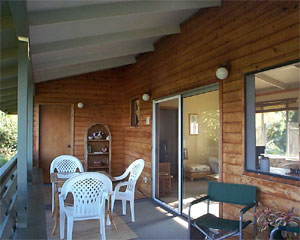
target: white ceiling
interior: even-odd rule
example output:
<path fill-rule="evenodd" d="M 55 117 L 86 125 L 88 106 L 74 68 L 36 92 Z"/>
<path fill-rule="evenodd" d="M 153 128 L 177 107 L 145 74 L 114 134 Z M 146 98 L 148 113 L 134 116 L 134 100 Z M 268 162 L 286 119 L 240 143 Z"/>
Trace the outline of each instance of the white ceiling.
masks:
<path fill-rule="evenodd" d="M 269 70 L 256 74 L 255 75 L 255 84 L 256 92 L 260 94 L 261 93 L 273 92 L 274 91 L 291 89 L 296 88 L 300 88 L 300 63 L 296 63 L 294 64 L 288 65 L 274 69 Z"/>
<path fill-rule="evenodd" d="M 135 57 L 141 53 L 153 51 L 155 42 L 164 35 L 180 33 L 180 23 L 192 15 L 201 8 L 220 6 L 221 0 L 202 1 L 172 0 L 141 1 L 137 0 L 126 1 L 114 0 L 89 0 L 81 1 L 61 0 L 57 1 L 35 0 L 27 0 L 27 7 L 29 23 L 30 43 L 33 71 L 35 82 L 45 81 L 106 69 L 122 66 L 135 63 Z"/>

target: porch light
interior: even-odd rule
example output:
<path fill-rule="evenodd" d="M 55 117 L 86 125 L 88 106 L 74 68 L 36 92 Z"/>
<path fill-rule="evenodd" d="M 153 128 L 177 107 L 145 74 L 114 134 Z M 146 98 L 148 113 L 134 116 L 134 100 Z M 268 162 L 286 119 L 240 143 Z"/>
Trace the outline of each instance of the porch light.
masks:
<path fill-rule="evenodd" d="M 216 77 L 221 80 L 226 79 L 228 76 L 228 71 L 226 67 L 219 67 L 216 72 Z"/>
<path fill-rule="evenodd" d="M 142 98 L 145 102 L 149 100 L 150 99 L 150 95 L 146 93 L 142 95 Z"/>
<path fill-rule="evenodd" d="M 80 101 L 77 105 L 78 108 L 82 109 L 84 106 L 85 105 L 81 102 Z"/>

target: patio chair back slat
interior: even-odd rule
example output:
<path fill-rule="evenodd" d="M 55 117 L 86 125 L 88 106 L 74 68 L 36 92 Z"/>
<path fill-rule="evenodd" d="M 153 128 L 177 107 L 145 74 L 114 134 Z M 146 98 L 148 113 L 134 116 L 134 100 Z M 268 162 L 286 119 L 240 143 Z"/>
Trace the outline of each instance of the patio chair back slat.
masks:
<path fill-rule="evenodd" d="M 225 183 L 213 182 L 209 182 L 208 185 L 208 195 L 210 200 L 215 201 L 233 204 L 246 205 L 248 205 L 256 201 L 256 187 L 254 186 L 238 184 Z"/>

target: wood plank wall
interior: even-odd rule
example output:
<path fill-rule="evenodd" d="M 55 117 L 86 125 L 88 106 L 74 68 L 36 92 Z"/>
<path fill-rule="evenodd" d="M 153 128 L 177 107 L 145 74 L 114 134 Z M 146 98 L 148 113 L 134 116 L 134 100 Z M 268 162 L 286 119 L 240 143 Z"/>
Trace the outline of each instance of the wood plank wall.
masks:
<path fill-rule="evenodd" d="M 141 102 L 141 115 L 142 125 L 137 128 L 130 127 L 129 105 L 130 99 L 141 95 L 146 92 L 151 93 L 152 100 L 209 84 L 217 82 L 215 75 L 217 67 L 228 62 L 231 66 L 230 77 L 221 83 L 220 93 L 222 114 L 222 155 L 223 181 L 233 183 L 243 183 L 256 185 L 259 189 L 259 201 L 264 205 L 279 209 L 283 209 L 294 206 L 300 215 L 300 193 L 299 182 L 285 181 L 279 178 L 263 177 L 253 174 L 244 174 L 245 149 L 244 132 L 245 117 L 244 112 L 244 74 L 249 72 L 294 60 L 299 58 L 299 2 L 295 1 L 235 1 L 223 1 L 221 8 L 213 8 L 200 10 L 196 15 L 182 24 L 180 34 L 166 37 L 157 42 L 154 53 L 144 54 L 138 58 L 137 64 L 126 67 L 124 73 L 126 90 L 124 94 L 123 125 L 125 130 L 124 137 L 124 161 L 127 166 L 136 158 L 143 157 L 146 161 L 146 168 L 143 175 L 151 179 L 151 133 L 152 125 L 145 125 L 145 118 L 152 115 L 152 102 Z M 146 184 L 141 182 L 139 186 L 143 192 L 150 196 L 151 192 L 151 180 Z M 228 213 L 238 214 L 237 209 L 226 207 Z"/>
<path fill-rule="evenodd" d="M 108 70 L 105 71 L 66 78 L 61 80 L 56 80 L 39 83 L 35 86 L 36 92 L 34 106 L 34 162 L 36 166 L 38 162 L 38 104 L 47 103 L 70 103 L 74 104 L 74 155 L 84 163 L 84 139 L 87 127 L 95 123 L 102 123 L 108 126 L 112 134 L 112 172 L 115 176 L 123 172 L 122 154 L 123 156 L 123 132 L 121 128 L 122 120 L 122 107 L 120 103 L 122 102 L 122 92 L 119 91 L 123 84 L 118 70 Z M 77 106 L 78 101 L 84 103 L 84 108 L 80 110 Z"/>
<path fill-rule="evenodd" d="M 152 102 L 141 102 L 141 127 L 130 127 L 130 99 L 139 97 L 146 92 L 151 93 L 151 100 L 218 82 L 215 76 L 215 71 L 219 66 L 229 62 L 231 66 L 229 78 L 220 83 L 220 92 L 222 116 L 222 157 L 223 181 L 233 183 L 246 183 L 258 186 L 259 190 L 259 201 L 264 205 L 280 209 L 293 206 L 300 215 L 300 193 L 299 182 L 284 181 L 280 178 L 264 177 L 253 174 L 244 173 L 245 150 L 244 145 L 244 127 L 245 123 L 244 106 L 244 74 L 249 72 L 294 60 L 299 58 L 299 1 L 248 1 L 223 1 L 222 7 L 203 9 L 182 24 L 180 34 L 165 37 L 157 42 L 153 53 L 142 54 L 137 60 L 136 64 L 118 69 L 79 76 L 56 81 L 36 84 L 35 113 L 35 141 L 37 127 L 36 116 L 37 104 L 41 102 L 69 102 L 76 103 L 81 101 L 87 106 L 81 110 L 75 108 L 75 155 L 83 161 L 83 140 L 84 132 L 88 125 L 94 122 L 102 122 L 109 125 L 112 131 L 113 139 L 113 158 L 112 163 L 114 172 L 121 172 L 134 160 L 138 158 L 145 158 L 146 166 L 141 178 L 148 177 L 148 182 L 139 181 L 138 187 L 146 196 L 151 196 L 152 170 L 151 166 L 152 136 Z M 237 214 L 237 209 L 226 207 L 226 213 Z M 147 115 L 151 117 L 151 125 L 145 125 Z"/>

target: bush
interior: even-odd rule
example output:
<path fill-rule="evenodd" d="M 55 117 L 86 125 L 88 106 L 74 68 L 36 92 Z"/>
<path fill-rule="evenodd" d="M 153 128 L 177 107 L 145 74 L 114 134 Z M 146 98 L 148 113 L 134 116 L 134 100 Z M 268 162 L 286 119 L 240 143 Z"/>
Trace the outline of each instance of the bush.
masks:
<path fill-rule="evenodd" d="M 0 168 L 17 153 L 17 116 L 15 115 L 8 115 L 0 110 Z"/>

